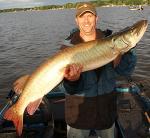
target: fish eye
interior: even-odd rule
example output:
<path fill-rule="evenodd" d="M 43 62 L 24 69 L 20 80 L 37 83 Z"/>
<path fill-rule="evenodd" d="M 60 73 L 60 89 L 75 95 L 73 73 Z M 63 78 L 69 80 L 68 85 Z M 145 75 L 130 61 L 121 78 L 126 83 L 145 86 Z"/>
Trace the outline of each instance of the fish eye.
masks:
<path fill-rule="evenodd" d="M 113 40 L 113 42 L 115 42 L 117 38 L 115 37 L 111 40 Z"/>
<path fill-rule="evenodd" d="M 132 32 L 134 32 L 135 27 L 133 27 L 129 30 Z"/>

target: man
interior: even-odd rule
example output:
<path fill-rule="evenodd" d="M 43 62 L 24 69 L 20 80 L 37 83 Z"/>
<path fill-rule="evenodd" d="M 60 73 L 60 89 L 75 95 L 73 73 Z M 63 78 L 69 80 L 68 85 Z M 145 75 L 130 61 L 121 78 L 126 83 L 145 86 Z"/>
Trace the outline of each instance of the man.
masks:
<path fill-rule="evenodd" d="M 66 68 L 65 77 L 63 84 L 66 91 L 65 113 L 65 117 L 67 125 L 67 138 L 87 138 L 92 130 L 96 131 L 97 135 L 103 138 L 114 138 L 114 131 L 116 116 L 117 116 L 116 109 L 116 93 L 114 92 L 115 84 L 116 74 L 128 76 L 133 72 L 135 65 L 136 59 L 134 54 L 130 51 L 122 56 L 118 56 L 113 62 L 106 65 L 100 68 L 82 73 L 82 65 L 74 64 L 70 65 Z M 88 3 L 82 3 L 77 6 L 76 17 L 75 19 L 78 27 L 78 29 L 75 29 L 66 40 L 66 42 L 72 45 L 93 40 L 100 39 L 109 35 L 111 33 L 108 31 L 101 31 L 100 29 L 96 29 L 96 25 L 98 18 L 97 13 L 95 8 L 92 4 Z M 18 93 L 20 92 L 23 86 L 28 78 L 28 75 L 26 75 L 17 80 L 14 84 L 14 90 Z M 32 113 L 34 109 L 33 110 L 29 105 L 28 111 L 30 114 L 30 110 Z M 66 47 L 64 46 L 62 49 Z"/>
<path fill-rule="evenodd" d="M 113 62 L 106 65 L 100 68 L 82 73 L 82 65 L 75 64 L 69 65 L 66 69 L 65 78 L 63 84 L 66 91 L 65 115 L 67 125 L 67 138 L 87 138 L 92 130 L 96 130 L 95 131 L 99 137 L 104 138 L 114 138 L 114 131 L 116 116 L 117 116 L 116 109 L 116 94 L 114 91 L 116 80 L 116 74 L 128 76 L 132 73 L 135 66 L 136 59 L 134 54 L 130 51 L 122 56 L 118 56 Z M 71 44 L 76 44 L 102 38 L 108 36 L 107 32 L 96 29 L 96 24 L 98 19 L 96 9 L 92 4 L 88 3 L 82 3 L 77 6 L 76 15 L 75 21 L 78 27 L 78 30 L 71 34 L 67 39 Z"/>

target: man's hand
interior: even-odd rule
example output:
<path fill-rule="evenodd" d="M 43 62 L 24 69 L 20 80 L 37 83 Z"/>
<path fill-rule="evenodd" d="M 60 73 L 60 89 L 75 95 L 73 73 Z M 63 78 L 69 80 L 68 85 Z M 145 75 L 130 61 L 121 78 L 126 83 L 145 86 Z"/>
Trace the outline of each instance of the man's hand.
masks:
<path fill-rule="evenodd" d="M 81 71 L 82 73 L 82 67 L 83 69 L 82 65 L 76 64 L 71 64 L 67 66 L 65 72 L 64 76 L 67 80 L 72 81 L 77 81 L 80 77 Z"/>
<path fill-rule="evenodd" d="M 121 60 L 122 56 L 121 54 L 119 55 L 114 59 L 113 64 L 114 68 L 117 67 Z"/>

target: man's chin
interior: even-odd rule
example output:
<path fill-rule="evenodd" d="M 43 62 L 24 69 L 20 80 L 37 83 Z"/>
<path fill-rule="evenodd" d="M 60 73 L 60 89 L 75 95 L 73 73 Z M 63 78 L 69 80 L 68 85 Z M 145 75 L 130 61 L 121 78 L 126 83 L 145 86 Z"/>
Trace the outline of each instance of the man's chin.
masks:
<path fill-rule="evenodd" d="M 89 35 L 93 34 L 92 33 L 92 31 L 87 31 L 85 32 L 84 33 L 84 34 Z"/>

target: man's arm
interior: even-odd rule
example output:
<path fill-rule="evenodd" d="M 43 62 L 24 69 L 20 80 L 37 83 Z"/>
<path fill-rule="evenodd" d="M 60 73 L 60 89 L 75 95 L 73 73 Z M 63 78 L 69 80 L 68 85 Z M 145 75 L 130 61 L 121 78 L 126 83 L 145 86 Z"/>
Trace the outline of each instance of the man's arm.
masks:
<path fill-rule="evenodd" d="M 121 60 L 122 56 L 120 53 L 120 56 L 119 54 L 113 62 L 113 64 L 114 68 L 118 66 Z"/>
<path fill-rule="evenodd" d="M 118 75 L 129 76 L 132 74 L 135 68 L 137 60 L 137 57 L 135 52 L 135 48 L 132 49 L 128 52 L 121 56 L 119 63 L 116 63 L 119 65 L 115 66 L 115 70 Z"/>

